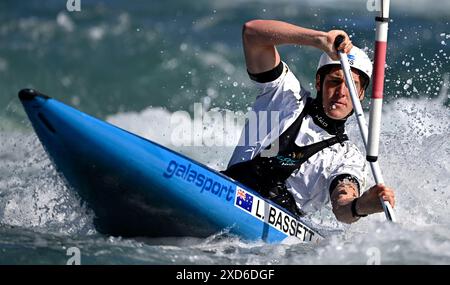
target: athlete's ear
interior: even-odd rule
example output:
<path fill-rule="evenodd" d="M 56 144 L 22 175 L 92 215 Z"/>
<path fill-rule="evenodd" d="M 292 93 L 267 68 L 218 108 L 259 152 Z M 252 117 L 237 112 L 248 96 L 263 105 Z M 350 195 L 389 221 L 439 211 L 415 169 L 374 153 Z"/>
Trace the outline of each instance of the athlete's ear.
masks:
<path fill-rule="evenodd" d="M 318 73 L 316 76 L 316 89 L 317 91 L 321 91 L 320 88 L 321 90 L 320 81 L 320 76 Z"/>

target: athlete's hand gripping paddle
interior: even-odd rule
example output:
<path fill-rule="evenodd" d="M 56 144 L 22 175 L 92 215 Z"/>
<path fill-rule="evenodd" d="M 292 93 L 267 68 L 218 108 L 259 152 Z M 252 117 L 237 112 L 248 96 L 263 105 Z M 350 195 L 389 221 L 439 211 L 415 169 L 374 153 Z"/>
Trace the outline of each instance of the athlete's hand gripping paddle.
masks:
<path fill-rule="evenodd" d="M 349 90 L 351 98 L 353 104 L 353 108 L 357 119 L 360 132 L 367 152 L 368 139 L 368 135 L 367 126 L 363 111 L 357 93 L 353 78 L 352 76 L 350 64 L 348 60 L 347 54 L 337 49 L 344 40 L 344 36 L 340 35 L 335 38 L 334 46 L 338 53 L 340 61 L 344 74 L 347 87 Z M 372 171 L 376 184 L 384 184 L 383 178 L 381 172 L 378 161 L 370 162 L 369 161 Z M 395 214 L 389 202 L 385 201 L 380 198 L 387 220 L 394 222 L 396 222 Z"/>

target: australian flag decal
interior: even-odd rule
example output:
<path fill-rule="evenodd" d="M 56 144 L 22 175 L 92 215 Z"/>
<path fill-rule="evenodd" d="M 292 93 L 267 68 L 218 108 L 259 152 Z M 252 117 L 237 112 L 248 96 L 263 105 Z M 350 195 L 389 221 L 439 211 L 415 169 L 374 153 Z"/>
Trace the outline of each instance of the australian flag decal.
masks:
<path fill-rule="evenodd" d="M 235 204 L 238 206 L 251 213 L 253 201 L 253 196 L 242 189 L 238 188 L 237 187 Z"/>

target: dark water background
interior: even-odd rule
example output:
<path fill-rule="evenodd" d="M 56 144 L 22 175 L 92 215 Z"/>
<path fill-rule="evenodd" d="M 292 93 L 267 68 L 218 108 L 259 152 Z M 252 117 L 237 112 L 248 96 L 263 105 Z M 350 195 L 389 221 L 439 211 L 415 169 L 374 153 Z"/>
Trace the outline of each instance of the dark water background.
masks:
<path fill-rule="evenodd" d="M 90 114 L 104 119 L 182 152 L 213 167 L 222 169 L 229 158 L 232 147 L 178 148 L 170 145 L 170 115 L 181 110 L 192 113 L 194 102 L 201 102 L 219 110 L 246 111 L 253 101 L 256 92 L 246 74 L 241 45 L 241 30 L 243 22 L 255 18 L 278 19 L 321 30 L 344 29 L 351 35 L 355 45 L 368 48 L 372 56 L 373 50 L 375 12 L 368 11 L 366 1 L 276 1 L 180 0 L 158 1 L 81 1 L 81 12 L 66 11 L 66 1 L 23 1 L 3 0 L 0 6 L 0 264 L 65 264 L 67 249 L 74 246 L 81 249 L 82 263 L 124 264 L 366 264 L 373 252 L 378 250 L 381 263 L 450 264 L 449 200 L 450 196 L 450 121 L 448 88 L 450 29 L 450 1 L 392 1 L 387 63 L 385 103 L 382 131 L 381 162 L 386 182 L 396 189 L 398 197 L 397 215 L 400 221 L 398 225 L 387 225 L 382 215 L 372 217 L 350 227 L 336 224 L 329 208 L 313 216 L 323 227 L 336 226 L 339 231 L 320 246 L 296 244 L 269 245 L 258 242 L 247 242 L 221 232 L 209 238 L 126 239 L 99 235 L 92 224 L 93 213 L 59 179 L 33 132 L 17 97 L 18 89 L 32 87 Z M 304 84 L 311 89 L 317 62 L 320 52 L 311 48 L 282 46 L 279 52 Z M 350 134 L 362 148 L 356 124 L 352 121 Z"/>

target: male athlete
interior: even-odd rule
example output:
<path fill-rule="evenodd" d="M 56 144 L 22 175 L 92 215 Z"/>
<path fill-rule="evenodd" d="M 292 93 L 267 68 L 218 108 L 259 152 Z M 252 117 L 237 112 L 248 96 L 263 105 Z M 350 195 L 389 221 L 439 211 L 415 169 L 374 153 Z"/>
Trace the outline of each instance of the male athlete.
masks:
<path fill-rule="evenodd" d="M 348 54 L 349 62 L 352 68 L 352 74 L 360 99 L 364 98 L 365 90 L 369 84 L 372 71 L 372 63 L 366 54 L 352 44 L 348 36 L 344 31 L 336 30 L 325 32 L 308 29 L 284 22 L 271 20 L 254 20 L 246 23 L 243 28 L 243 45 L 248 74 L 260 90 L 252 109 L 258 114 L 266 112 L 267 116 L 257 116 L 256 127 L 247 121 L 239 144 L 234 151 L 225 174 L 248 186 L 299 216 L 319 209 L 331 201 L 333 212 L 338 220 L 345 223 L 352 223 L 365 216 L 383 211 L 380 197 L 394 206 L 395 201 L 392 189 L 381 184 L 376 185 L 364 192 L 366 171 L 364 157 L 356 146 L 349 142 L 345 130 L 346 119 L 353 113 L 353 106 L 334 44 L 335 38 L 339 35 L 346 37 L 338 49 Z M 317 69 L 315 85 L 317 96 L 313 99 L 300 83 L 286 63 L 281 60 L 276 45 L 289 44 L 311 46 L 323 51 Z M 278 123 L 269 131 L 264 134 L 259 126 L 265 126 L 264 118 L 269 118 L 272 111 L 278 113 Z M 271 155 L 267 155 L 272 147 L 277 147 L 277 152 Z"/>

